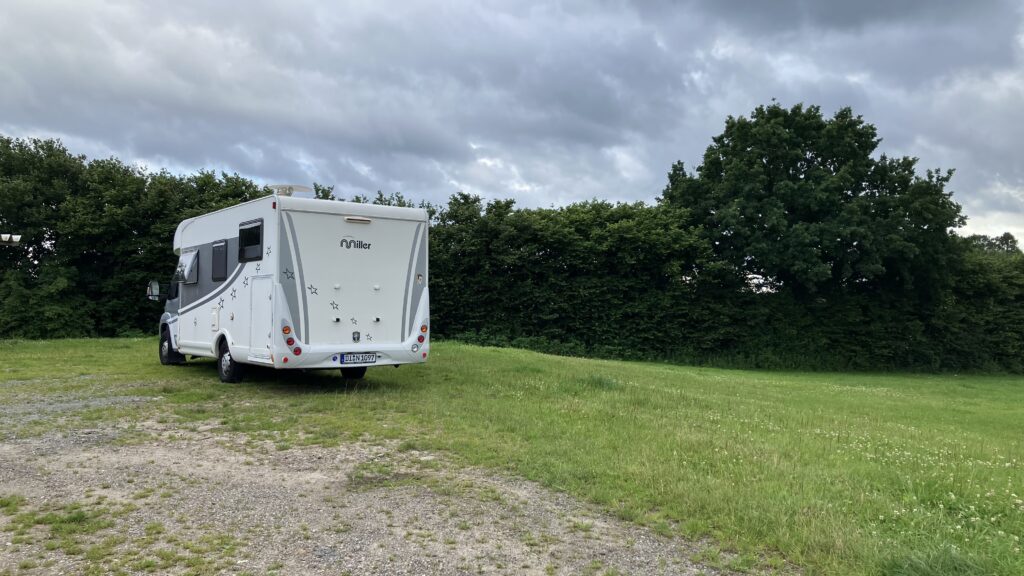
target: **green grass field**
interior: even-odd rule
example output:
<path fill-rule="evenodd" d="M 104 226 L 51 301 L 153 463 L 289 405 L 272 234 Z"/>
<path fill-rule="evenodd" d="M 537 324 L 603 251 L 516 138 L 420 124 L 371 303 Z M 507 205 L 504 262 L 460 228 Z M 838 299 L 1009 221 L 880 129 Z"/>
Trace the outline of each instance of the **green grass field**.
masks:
<path fill-rule="evenodd" d="M 429 365 L 371 370 L 363 384 L 346 384 L 335 373 L 254 373 L 241 385 L 220 384 L 212 362 L 200 361 L 181 367 L 162 367 L 156 360 L 156 339 L 0 342 L 0 407 L 59 398 L 134 395 L 161 397 L 153 402 L 86 409 L 71 421 L 31 421 L 0 432 L 5 437 L 122 418 L 174 421 L 218 420 L 233 430 L 277 441 L 281 450 L 297 444 L 334 444 L 360 438 L 400 439 L 405 447 L 447 451 L 463 463 L 498 468 L 596 503 L 618 515 L 666 533 L 709 539 L 722 549 L 740 553 L 733 566 L 797 568 L 806 574 L 1024 574 L 1020 537 L 1024 535 L 1024 379 L 1012 377 L 772 373 L 563 358 L 516 350 L 436 343 Z"/>

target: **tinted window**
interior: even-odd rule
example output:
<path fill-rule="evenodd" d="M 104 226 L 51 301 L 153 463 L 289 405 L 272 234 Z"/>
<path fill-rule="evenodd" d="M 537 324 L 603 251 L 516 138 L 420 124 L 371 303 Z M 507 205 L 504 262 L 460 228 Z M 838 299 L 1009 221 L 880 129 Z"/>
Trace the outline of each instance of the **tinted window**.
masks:
<path fill-rule="evenodd" d="M 227 245 L 226 241 L 222 241 L 212 245 L 212 256 L 211 277 L 213 281 L 222 281 L 226 279 L 227 275 Z"/>
<path fill-rule="evenodd" d="M 186 284 L 195 284 L 198 280 L 198 251 L 193 250 L 181 254 L 177 268 L 172 278 L 172 282 L 183 282 Z"/>
<path fill-rule="evenodd" d="M 185 271 L 185 284 L 194 284 L 198 282 L 199 262 L 199 253 L 198 250 L 191 253 L 192 255 L 190 262 Z"/>
<path fill-rule="evenodd" d="M 169 289 L 168 300 L 174 300 L 178 298 L 179 288 L 179 283 L 173 280 L 170 284 Z"/>
<path fill-rule="evenodd" d="M 252 221 L 241 224 L 239 230 L 239 262 L 245 262 L 257 260 L 262 260 L 262 231 L 263 223 L 261 218 L 260 220 Z"/>

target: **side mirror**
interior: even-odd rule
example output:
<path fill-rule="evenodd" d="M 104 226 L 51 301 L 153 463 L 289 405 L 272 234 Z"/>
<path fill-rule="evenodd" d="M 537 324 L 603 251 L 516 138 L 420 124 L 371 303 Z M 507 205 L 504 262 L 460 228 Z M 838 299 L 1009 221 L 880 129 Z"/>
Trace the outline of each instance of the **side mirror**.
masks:
<path fill-rule="evenodd" d="M 164 298 L 164 294 L 161 294 L 160 285 L 158 281 L 152 279 L 147 287 L 147 299 L 154 301 L 158 301 Z"/>

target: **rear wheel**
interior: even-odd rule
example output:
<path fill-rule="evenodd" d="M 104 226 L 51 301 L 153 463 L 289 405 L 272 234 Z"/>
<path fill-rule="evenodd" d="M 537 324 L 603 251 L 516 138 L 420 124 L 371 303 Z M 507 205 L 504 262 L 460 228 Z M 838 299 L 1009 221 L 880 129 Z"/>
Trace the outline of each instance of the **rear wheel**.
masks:
<path fill-rule="evenodd" d="M 344 379 L 361 379 L 366 375 L 367 367 L 363 367 L 341 368 L 341 373 Z"/>
<path fill-rule="evenodd" d="M 166 327 L 160 331 L 161 333 L 159 348 L 159 358 L 162 365 L 181 364 L 185 362 L 185 356 L 172 349 L 169 331 Z"/>
<path fill-rule="evenodd" d="M 221 381 L 227 383 L 236 383 L 241 381 L 244 369 L 242 365 L 234 360 L 229 350 L 226 340 L 221 340 L 219 348 L 218 363 L 218 374 Z"/>

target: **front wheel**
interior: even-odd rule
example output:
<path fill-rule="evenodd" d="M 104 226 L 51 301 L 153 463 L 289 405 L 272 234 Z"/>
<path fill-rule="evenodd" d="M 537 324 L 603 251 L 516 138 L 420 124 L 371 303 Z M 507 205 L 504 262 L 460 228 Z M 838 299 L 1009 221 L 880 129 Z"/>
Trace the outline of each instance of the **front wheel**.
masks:
<path fill-rule="evenodd" d="M 218 374 L 221 381 L 227 383 L 236 383 L 241 381 L 244 369 L 242 365 L 234 360 L 229 350 L 226 340 L 222 340 L 219 347 L 218 364 Z"/>
<path fill-rule="evenodd" d="M 185 362 L 185 356 L 172 349 L 171 341 L 168 329 L 164 328 L 161 333 L 159 348 L 159 358 L 162 365 L 166 365 L 181 364 Z"/>
<path fill-rule="evenodd" d="M 341 373 L 343 378 L 348 379 L 361 379 L 366 375 L 367 367 L 363 367 L 341 368 Z"/>

